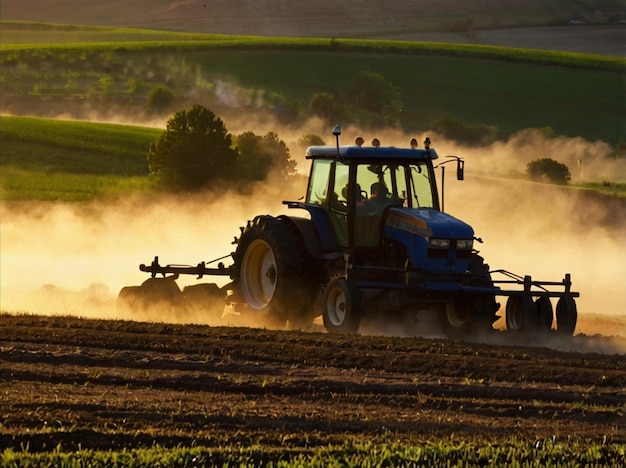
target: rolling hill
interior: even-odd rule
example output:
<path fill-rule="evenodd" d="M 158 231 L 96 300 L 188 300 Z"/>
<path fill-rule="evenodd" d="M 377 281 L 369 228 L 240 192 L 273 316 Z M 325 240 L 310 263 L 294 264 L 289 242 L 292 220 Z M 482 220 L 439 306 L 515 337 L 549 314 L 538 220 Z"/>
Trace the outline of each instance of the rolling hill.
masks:
<path fill-rule="evenodd" d="M 142 28 L 172 31 L 271 36 L 378 38 L 471 43 L 560 50 L 623 56 L 626 30 L 617 23 L 626 19 L 626 9 L 622 0 L 595 0 L 568 2 L 557 0 L 482 0 L 450 0 L 445 2 L 392 0 L 364 0 L 347 2 L 292 0 L 190 0 L 186 1 L 154 0 L 85 2 L 81 0 L 4 0 L 2 4 L 2 19 L 88 25 Z"/>

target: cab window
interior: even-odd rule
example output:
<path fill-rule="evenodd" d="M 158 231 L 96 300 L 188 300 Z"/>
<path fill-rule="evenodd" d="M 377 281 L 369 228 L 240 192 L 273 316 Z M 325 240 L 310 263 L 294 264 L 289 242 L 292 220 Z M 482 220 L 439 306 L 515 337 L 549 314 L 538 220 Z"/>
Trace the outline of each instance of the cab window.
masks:
<path fill-rule="evenodd" d="M 415 208 L 433 208 L 434 206 L 432 187 L 430 176 L 427 166 L 424 164 L 411 164 L 409 167 L 408 178 L 411 189 L 411 198 L 408 206 Z"/>
<path fill-rule="evenodd" d="M 316 160 L 313 161 L 307 194 L 306 202 L 314 204 L 324 204 L 326 200 L 330 173 L 331 161 L 327 160 Z"/>

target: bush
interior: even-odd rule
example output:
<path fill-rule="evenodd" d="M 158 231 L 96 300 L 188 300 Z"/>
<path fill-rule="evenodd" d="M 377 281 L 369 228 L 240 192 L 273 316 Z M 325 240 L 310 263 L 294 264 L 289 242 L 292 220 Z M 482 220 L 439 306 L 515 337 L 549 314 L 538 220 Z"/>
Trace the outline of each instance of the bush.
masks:
<path fill-rule="evenodd" d="M 544 158 L 533 161 L 527 165 L 527 175 L 531 180 L 540 181 L 547 181 L 559 184 L 565 184 L 571 180 L 571 175 L 567 166 L 552 159 L 548 158 Z"/>
<path fill-rule="evenodd" d="M 149 113 L 162 112 L 166 110 L 172 104 L 174 97 L 174 93 L 168 88 L 161 86 L 156 86 L 150 93 L 144 106 L 144 110 Z"/>
<path fill-rule="evenodd" d="M 446 139 L 470 146 L 479 146 L 491 144 L 497 139 L 499 132 L 497 128 L 488 126 L 471 126 L 465 124 L 460 120 L 449 117 L 444 117 L 432 124 L 432 129 L 446 138 Z"/>

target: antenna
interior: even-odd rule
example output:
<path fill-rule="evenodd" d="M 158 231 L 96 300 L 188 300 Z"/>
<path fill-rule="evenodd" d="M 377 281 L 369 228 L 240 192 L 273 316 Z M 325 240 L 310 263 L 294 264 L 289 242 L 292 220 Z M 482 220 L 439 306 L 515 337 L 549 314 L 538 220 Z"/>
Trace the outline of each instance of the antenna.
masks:
<path fill-rule="evenodd" d="M 333 129 L 333 134 L 336 138 L 336 142 L 338 155 L 340 155 L 339 144 L 339 137 L 341 134 L 341 128 L 339 125 L 335 125 L 335 126 Z"/>

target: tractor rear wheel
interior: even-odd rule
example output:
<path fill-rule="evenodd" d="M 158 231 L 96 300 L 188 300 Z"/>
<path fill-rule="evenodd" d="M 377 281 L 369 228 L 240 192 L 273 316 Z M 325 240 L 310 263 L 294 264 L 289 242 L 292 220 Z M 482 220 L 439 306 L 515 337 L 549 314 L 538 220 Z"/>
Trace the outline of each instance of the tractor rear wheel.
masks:
<path fill-rule="evenodd" d="M 234 272 L 232 277 L 234 288 L 250 308 L 266 314 L 269 319 L 281 325 L 288 321 L 293 325 L 300 326 L 313 319 L 312 311 L 315 293 L 320 289 L 314 261 L 309 255 L 298 228 L 287 217 L 257 216 L 243 231 L 238 241 L 238 246 L 234 255 Z"/>
<path fill-rule="evenodd" d="M 358 288 L 343 278 L 337 278 L 330 281 L 326 287 L 324 292 L 322 304 L 323 308 L 322 313 L 324 326 L 329 333 L 355 333 L 358 329 L 360 321 L 360 300 Z"/>

